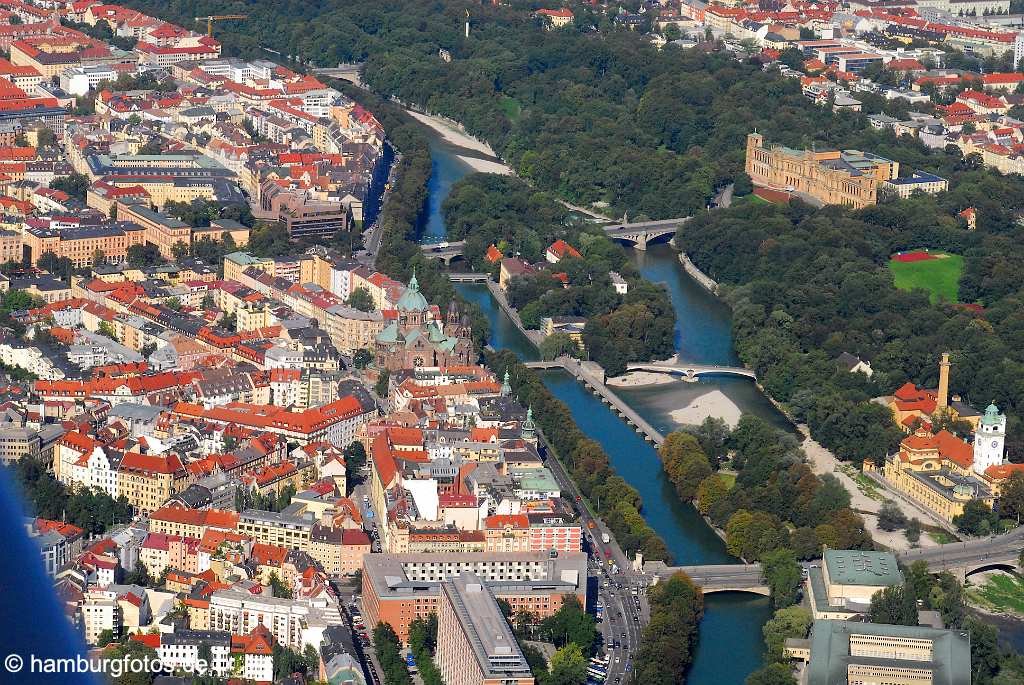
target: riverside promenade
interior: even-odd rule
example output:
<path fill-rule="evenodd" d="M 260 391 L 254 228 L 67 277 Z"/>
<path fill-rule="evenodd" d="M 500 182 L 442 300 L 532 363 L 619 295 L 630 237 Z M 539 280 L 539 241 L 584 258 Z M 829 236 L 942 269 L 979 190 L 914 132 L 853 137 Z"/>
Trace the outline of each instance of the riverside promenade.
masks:
<path fill-rule="evenodd" d="M 608 404 L 638 433 L 658 447 L 664 442 L 664 436 L 657 430 L 636 411 L 620 398 L 605 384 L 604 369 L 592 362 L 583 362 L 567 357 L 561 357 L 552 361 L 525 362 L 527 367 L 539 370 L 562 369 L 569 373 Z"/>

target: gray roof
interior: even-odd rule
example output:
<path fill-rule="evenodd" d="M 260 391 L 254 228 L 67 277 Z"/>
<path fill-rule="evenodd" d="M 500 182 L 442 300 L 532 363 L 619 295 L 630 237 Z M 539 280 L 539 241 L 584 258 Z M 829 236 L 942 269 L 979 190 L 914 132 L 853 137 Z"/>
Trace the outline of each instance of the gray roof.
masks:
<path fill-rule="evenodd" d="M 915 626 L 905 626 L 829 620 L 817 620 L 813 625 L 811 637 L 811 655 L 807 683 L 829 685 L 848 682 L 848 670 L 852 666 L 929 670 L 932 685 L 971 685 L 970 635 L 965 631 L 954 631 Z M 850 654 L 850 640 L 853 635 L 892 637 L 898 639 L 918 639 L 931 641 L 931 660 L 892 659 L 867 656 L 854 656 Z"/>

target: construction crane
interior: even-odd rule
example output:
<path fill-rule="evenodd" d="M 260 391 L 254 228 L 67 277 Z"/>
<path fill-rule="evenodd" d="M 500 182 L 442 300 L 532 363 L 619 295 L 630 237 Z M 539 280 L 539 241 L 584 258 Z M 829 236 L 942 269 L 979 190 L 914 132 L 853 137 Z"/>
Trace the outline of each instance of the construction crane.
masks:
<path fill-rule="evenodd" d="M 194 18 L 197 22 L 202 21 L 207 21 L 207 32 L 209 37 L 212 37 L 213 27 L 213 22 L 220 20 L 243 20 L 249 17 L 246 15 L 209 15 L 211 16 L 198 17 Z"/>

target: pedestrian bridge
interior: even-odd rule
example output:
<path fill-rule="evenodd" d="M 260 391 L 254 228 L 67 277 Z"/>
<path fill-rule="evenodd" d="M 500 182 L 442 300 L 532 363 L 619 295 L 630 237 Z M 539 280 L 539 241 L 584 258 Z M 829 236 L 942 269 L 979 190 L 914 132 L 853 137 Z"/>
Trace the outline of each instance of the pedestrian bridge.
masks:
<path fill-rule="evenodd" d="M 760 564 L 734 564 L 668 567 L 662 562 L 646 562 L 644 566 L 644 574 L 655 577 L 655 581 L 666 580 L 678 572 L 683 572 L 693 580 L 695 584 L 700 585 L 705 594 L 720 592 L 745 592 L 766 596 L 770 596 L 770 590 L 763 577 Z"/>
<path fill-rule="evenodd" d="M 756 373 L 750 369 L 742 367 L 735 367 L 715 365 L 683 364 L 672 364 L 651 362 L 643 363 L 626 363 L 626 371 L 643 371 L 657 373 L 666 373 L 685 377 L 687 379 L 692 380 L 704 375 L 728 375 L 745 377 L 757 381 Z"/>

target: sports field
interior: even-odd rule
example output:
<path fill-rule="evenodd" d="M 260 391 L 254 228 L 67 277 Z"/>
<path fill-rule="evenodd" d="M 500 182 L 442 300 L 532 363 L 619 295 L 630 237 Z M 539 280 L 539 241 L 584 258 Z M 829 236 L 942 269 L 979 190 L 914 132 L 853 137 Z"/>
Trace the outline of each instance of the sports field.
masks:
<path fill-rule="evenodd" d="M 889 268 L 893 273 L 896 287 L 904 290 L 921 289 L 929 291 L 931 301 L 936 302 L 940 300 L 952 303 L 958 302 L 959 281 L 963 268 L 963 260 L 961 256 L 938 252 L 916 251 L 901 253 L 893 256 L 889 263 Z"/>

